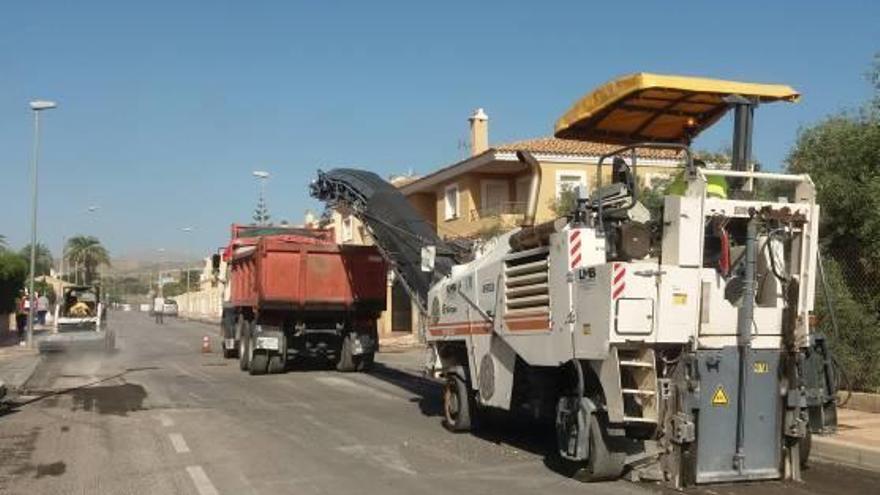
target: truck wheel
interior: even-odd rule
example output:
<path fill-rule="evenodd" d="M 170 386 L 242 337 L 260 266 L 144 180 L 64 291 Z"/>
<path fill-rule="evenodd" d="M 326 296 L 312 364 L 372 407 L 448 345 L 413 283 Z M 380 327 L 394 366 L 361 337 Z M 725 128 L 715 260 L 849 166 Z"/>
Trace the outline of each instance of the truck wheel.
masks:
<path fill-rule="evenodd" d="M 375 357 L 375 353 L 370 352 L 361 355 L 354 358 L 355 363 L 356 371 L 361 372 L 366 372 L 372 369 L 374 363 Z"/>
<path fill-rule="evenodd" d="M 268 359 L 268 374 L 279 374 L 284 372 L 286 368 L 286 364 L 283 356 L 279 353 L 273 353 Z"/>
<path fill-rule="evenodd" d="M 238 351 L 240 363 L 240 368 L 243 372 L 249 370 L 250 360 L 249 340 L 250 340 L 249 324 L 245 319 L 240 319 L 239 322 L 240 330 L 239 334 L 240 338 L 239 342 Z"/>
<path fill-rule="evenodd" d="M 252 375 L 261 375 L 266 374 L 268 370 L 269 358 L 268 352 L 263 351 L 259 351 L 261 352 L 256 352 L 252 355 L 250 363 L 249 372 Z"/>
<path fill-rule="evenodd" d="M 351 372 L 356 370 L 355 357 L 353 353 L 353 343 L 350 334 L 346 334 L 343 338 L 340 350 L 340 356 L 337 365 L 337 370 L 343 372 Z"/>
<path fill-rule="evenodd" d="M 444 426 L 451 431 L 456 432 L 470 431 L 472 427 L 472 413 L 474 410 L 474 399 L 464 378 L 455 373 L 447 376 L 443 391 L 444 422 Z"/>

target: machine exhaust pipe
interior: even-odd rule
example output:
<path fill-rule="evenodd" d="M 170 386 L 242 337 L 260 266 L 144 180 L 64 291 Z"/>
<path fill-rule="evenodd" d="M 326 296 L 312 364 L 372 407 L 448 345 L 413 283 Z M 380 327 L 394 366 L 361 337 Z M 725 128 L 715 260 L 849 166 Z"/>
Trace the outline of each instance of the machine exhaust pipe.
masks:
<path fill-rule="evenodd" d="M 516 152 L 517 159 L 522 163 L 529 167 L 531 174 L 531 179 L 529 189 L 528 201 L 525 216 L 521 225 L 524 228 L 534 226 L 537 212 L 538 201 L 538 197 L 541 181 L 541 174 L 540 165 L 536 158 L 528 151 L 521 150 Z"/>

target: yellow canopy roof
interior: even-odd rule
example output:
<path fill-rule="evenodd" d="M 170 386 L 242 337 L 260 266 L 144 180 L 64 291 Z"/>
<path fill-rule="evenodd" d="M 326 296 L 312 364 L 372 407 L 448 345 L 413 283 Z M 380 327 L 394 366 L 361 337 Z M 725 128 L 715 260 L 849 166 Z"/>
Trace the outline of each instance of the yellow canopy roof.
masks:
<path fill-rule="evenodd" d="M 723 98 L 733 95 L 757 98 L 760 102 L 797 101 L 801 95 L 791 87 L 784 85 L 759 84 L 692 77 L 638 73 L 616 79 L 601 86 L 578 101 L 556 123 L 555 136 L 561 138 L 595 141 L 626 145 L 641 142 L 674 142 L 687 144 L 698 134 L 721 118 L 730 106 Z"/>

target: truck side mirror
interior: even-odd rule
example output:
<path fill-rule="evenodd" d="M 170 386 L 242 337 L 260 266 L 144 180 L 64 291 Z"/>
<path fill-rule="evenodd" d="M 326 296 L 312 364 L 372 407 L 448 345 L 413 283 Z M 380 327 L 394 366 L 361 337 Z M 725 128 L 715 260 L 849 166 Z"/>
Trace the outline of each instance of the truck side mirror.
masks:
<path fill-rule="evenodd" d="M 436 246 L 425 246 L 421 248 L 421 270 L 424 272 L 433 272 L 434 270 L 436 254 Z"/>
<path fill-rule="evenodd" d="M 221 256 L 216 253 L 212 255 L 212 268 L 214 272 L 219 271 L 221 262 Z"/>

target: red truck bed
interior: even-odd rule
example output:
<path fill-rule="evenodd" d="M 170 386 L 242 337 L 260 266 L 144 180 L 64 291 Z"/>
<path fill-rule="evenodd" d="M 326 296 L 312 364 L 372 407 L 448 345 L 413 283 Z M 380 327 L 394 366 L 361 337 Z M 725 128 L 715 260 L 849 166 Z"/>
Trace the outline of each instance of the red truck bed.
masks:
<path fill-rule="evenodd" d="M 386 265 L 376 248 L 371 246 L 338 245 L 299 237 L 298 236 L 261 236 L 254 246 L 240 247 L 233 256 L 231 264 L 231 301 L 232 305 L 276 310 L 319 311 L 354 310 L 380 313 L 385 308 L 386 292 Z"/>

